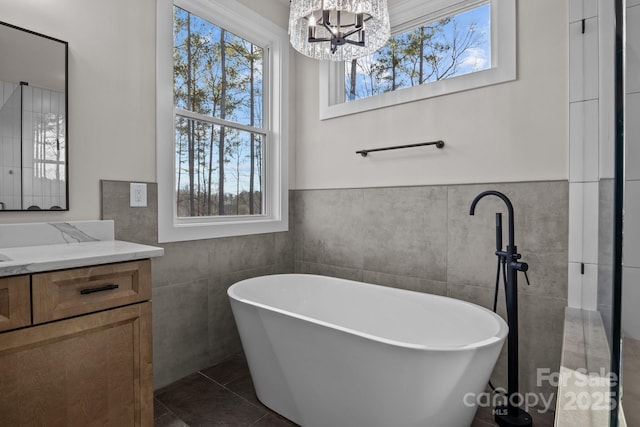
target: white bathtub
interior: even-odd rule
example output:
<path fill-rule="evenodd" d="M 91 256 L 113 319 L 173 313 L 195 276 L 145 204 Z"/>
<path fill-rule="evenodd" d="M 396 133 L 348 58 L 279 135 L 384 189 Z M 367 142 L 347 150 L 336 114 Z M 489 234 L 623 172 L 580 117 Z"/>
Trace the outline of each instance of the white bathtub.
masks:
<path fill-rule="evenodd" d="M 305 427 L 407 427 L 411 426 L 446 427 L 465 427 L 471 425 L 476 409 L 473 397 L 466 393 L 483 393 L 507 335 L 508 327 L 499 316 L 477 305 L 450 298 L 321 276 L 290 274 L 258 277 L 239 282 L 229 287 L 228 294 L 258 398 L 267 406 L 289 419 Z"/>

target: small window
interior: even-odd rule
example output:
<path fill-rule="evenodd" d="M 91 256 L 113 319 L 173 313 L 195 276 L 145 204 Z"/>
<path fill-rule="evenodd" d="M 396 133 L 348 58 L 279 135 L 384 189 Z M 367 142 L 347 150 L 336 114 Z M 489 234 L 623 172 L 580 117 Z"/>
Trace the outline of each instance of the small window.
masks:
<path fill-rule="evenodd" d="M 486 4 L 475 8 L 422 25 L 392 37 L 386 45 L 372 56 L 345 62 L 345 86 L 346 102 L 352 101 L 387 92 L 420 85 L 491 68 L 491 46 L 490 5 Z"/>
<path fill-rule="evenodd" d="M 431 3 L 414 0 L 390 6 L 393 36 L 384 47 L 371 56 L 343 63 L 330 63 L 326 61 L 320 65 L 320 119 L 326 119 L 433 97 L 512 80 L 516 78 L 515 2 L 500 2 L 496 0 L 450 0 Z"/>
<path fill-rule="evenodd" d="M 286 31 L 241 4 L 224 0 L 175 0 L 172 2 L 157 1 L 157 35 L 158 39 L 157 82 L 157 121 L 158 227 L 158 242 L 181 241 L 281 231 L 288 230 L 287 136 L 288 132 L 288 39 Z"/>

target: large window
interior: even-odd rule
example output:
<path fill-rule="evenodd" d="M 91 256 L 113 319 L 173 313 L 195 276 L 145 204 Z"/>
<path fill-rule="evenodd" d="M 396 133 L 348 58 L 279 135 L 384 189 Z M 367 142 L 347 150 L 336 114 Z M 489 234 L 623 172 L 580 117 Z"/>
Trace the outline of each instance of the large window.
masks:
<path fill-rule="evenodd" d="M 176 201 L 178 217 L 225 215 L 263 215 L 262 187 L 264 166 L 262 153 L 266 135 L 262 120 L 263 82 L 263 49 L 240 37 L 185 10 L 174 6 L 174 93 L 176 148 Z"/>
<path fill-rule="evenodd" d="M 235 2 L 189 0 L 176 0 L 173 5 L 165 0 L 158 2 L 158 168 L 159 194 L 159 241 L 173 241 L 287 230 L 286 137 L 286 90 L 283 83 L 287 66 L 287 40 L 284 32 Z M 167 89 L 171 86 L 171 104 L 167 107 Z M 171 40 L 165 27 L 170 18 Z M 251 18 L 251 29 L 241 23 Z"/>
<path fill-rule="evenodd" d="M 427 2 L 411 0 L 390 8 L 393 36 L 384 47 L 371 56 L 343 63 L 331 64 L 327 63 L 321 64 L 321 119 L 335 117 L 475 88 L 515 79 L 515 2 L 500 2 L 496 0 L 446 0 Z"/>

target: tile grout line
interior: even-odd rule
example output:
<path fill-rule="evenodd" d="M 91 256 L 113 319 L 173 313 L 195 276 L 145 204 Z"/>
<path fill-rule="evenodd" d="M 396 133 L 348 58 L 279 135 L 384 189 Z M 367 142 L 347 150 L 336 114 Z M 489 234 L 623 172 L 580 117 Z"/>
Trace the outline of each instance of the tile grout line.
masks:
<path fill-rule="evenodd" d="M 263 410 L 265 413 L 251 424 L 255 425 L 266 417 L 270 415 L 282 416 L 269 408 L 258 400 L 259 404 L 257 405 L 253 402 L 240 395 L 226 386 L 229 384 L 245 377 L 250 377 L 250 373 L 248 372 L 244 375 L 233 379 L 224 384 L 221 383 L 208 376 L 202 371 L 197 372 L 207 379 L 220 386 L 226 391 L 241 399 L 243 401 L 258 409 Z"/>
<path fill-rule="evenodd" d="M 255 421 L 252 425 L 256 425 L 262 420 L 271 414 L 267 412 L 268 413 L 266 413 L 261 417 Z"/>
<path fill-rule="evenodd" d="M 154 396 L 155 401 L 156 400 L 168 411 L 167 414 L 163 414 L 160 418 L 165 415 L 169 414 L 174 416 L 174 417 L 185 425 L 185 426 L 190 427 L 188 423 L 187 423 L 180 417 L 170 408 L 161 401 L 161 400 Z"/>
<path fill-rule="evenodd" d="M 208 380 L 220 386 L 226 391 L 230 393 L 256 408 L 260 409 L 264 411 L 267 406 L 259 406 L 240 395 L 226 386 L 226 384 L 229 384 L 239 379 L 244 378 L 244 376 L 239 377 L 234 379 L 230 381 L 225 384 L 223 384 L 213 379 L 205 374 L 201 371 L 198 371 L 198 373 Z M 258 419 L 258 420 L 269 414 L 267 410 L 264 415 Z M 246 376 L 251 376 L 248 372 Z"/>

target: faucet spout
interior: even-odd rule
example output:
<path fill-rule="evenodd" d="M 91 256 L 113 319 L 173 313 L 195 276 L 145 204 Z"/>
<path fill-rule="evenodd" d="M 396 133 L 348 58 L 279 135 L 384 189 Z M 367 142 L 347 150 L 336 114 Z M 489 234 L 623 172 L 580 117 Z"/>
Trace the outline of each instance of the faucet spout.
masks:
<path fill-rule="evenodd" d="M 470 209 L 470 215 L 474 216 L 476 206 L 479 201 L 486 196 L 492 195 L 500 198 L 504 202 L 507 207 L 508 215 L 508 226 L 509 246 L 514 248 L 514 243 L 515 239 L 514 232 L 514 213 L 513 206 L 511 202 L 507 196 L 500 192 L 493 190 L 488 190 L 490 191 L 485 191 L 477 195 L 472 202 Z"/>

